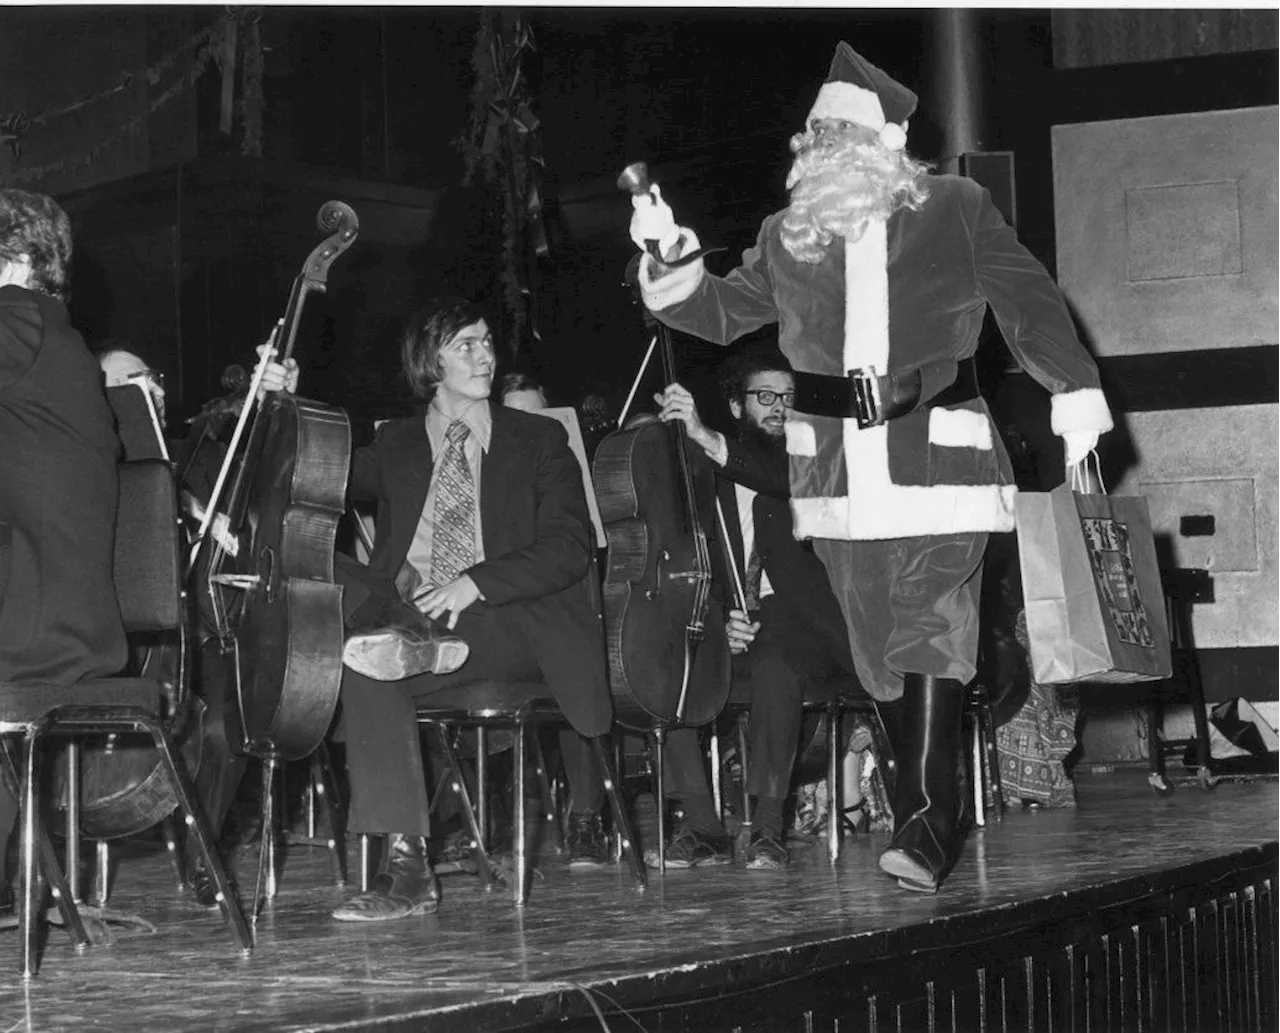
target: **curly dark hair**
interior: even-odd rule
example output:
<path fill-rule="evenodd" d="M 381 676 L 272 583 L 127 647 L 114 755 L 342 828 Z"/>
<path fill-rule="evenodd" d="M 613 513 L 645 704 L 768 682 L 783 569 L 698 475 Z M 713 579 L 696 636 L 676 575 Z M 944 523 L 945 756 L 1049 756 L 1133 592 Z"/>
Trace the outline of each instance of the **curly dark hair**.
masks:
<path fill-rule="evenodd" d="M 439 357 L 440 350 L 461 330 L 485 318 L 486 314 L 480 305 L 461 297 L 442 297 L 429 300 L 410 318 L 403 337 L 401 351 L 402 367 L 412 394 L 418 398 L 429 399 L 442 375 Z"/>
<path fill-rule="evenodd" d="M 0 189 L 0 261 L 13 262 L 25 254 L 32 262 L 32 288 L 60 299 L 64 298 L 68 283 L 68 268 L 72 251 L 72 238 L 69 218 L 60 206 L 49 196 L 17 189 Z"/>
<path fill-rule="evenodd" d="M 759 373 L 780 371 L 793 374 L 793 367 L 774 342 L 753 343 L 734 351 L 721 365 L 719 372 L 719 385 L 722 398 L 726 406 L 735 401 L 741 405 L 745 405 L 747 384 L 753 376 Z"/>

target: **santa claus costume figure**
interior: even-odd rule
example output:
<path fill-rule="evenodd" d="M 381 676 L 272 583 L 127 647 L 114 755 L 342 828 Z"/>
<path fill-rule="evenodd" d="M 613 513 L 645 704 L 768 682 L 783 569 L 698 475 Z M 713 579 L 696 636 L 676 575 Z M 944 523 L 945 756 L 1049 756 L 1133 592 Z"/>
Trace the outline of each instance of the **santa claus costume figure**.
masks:
<path fill-rule="evenodd" d="M 640 272 L 642 297 L 655 316 L 673 328 L 722 344 L 776 321 L 782 349 L 797 372 L 795 409 L 785 425 L 796 536 L 812 539 L 841 603 L 860 680 L 874 698 L 901 701 L 894 836 L 879 865 L 905 888 L 933 893 L 954 863 L 962 840 L 957 776 L 965 685 L 975 676 L 981 567 L 988 532 L 1012 530 L 1014 487 L 1011 465 L 979 391 L 973 361 L 987 305 L 1020 365 L 1052 393 L 1051 428 L 1064 439 L 1068 464 L 1082 460 L 1112 423 L 1095 364 L 1080 343 L 1060 292 L 1042 265 L 1021 245 L 983 188 L 968 178 L 932 174 L 904 151 L 907 121 L 917 104 L 912 92 L 841 42 L 802 132 L 791 139 L 790 206 L 768 217 L 738 267 L 724 277 L 708 274 L 701 260 L 673 269 L 645 255 Z M 630 234 L 640 247 L 653 240 L 667 259 L 700 246 L 692 231 L 677 226 L 657 187 L 636 199 Z"/>

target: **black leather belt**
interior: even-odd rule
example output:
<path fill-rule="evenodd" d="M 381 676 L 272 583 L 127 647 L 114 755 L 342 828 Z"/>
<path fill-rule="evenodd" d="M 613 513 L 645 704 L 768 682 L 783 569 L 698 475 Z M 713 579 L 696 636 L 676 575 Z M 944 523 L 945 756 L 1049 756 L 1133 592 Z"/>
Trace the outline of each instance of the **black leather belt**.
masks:
<path fill-rule="evenodd" d="M 852 370 L 844 377 L 796 371 L 794 409 L 811 415 L 856 419 L 860 428 L 876 426 L 916 410 L 923 404 L 934 406 L 954 405 L 980 397 L 975 361 L 971 358 L 957 362 L 957 376 L 949 386 L 931 398 L 922 399 L 924 378 L 920 370 L 875 376 L 863 370 Z"/>

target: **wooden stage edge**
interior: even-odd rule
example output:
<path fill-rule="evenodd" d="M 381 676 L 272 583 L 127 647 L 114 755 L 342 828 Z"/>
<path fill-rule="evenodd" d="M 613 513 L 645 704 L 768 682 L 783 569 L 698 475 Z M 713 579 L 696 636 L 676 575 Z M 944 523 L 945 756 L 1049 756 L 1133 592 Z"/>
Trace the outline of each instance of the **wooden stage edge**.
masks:
<path fill-rule="evenodd" d="M 0 982 L 0 1029 L 335 1031 L 399 1033 L 515 1030 L 773 1031 L 950 1030 L 1270 1030 L 1276 1028 L 1277 787 L 1274 781 L 1223 784 L 1211 793 L 1185 786 L 1168 798 L 1155 797 L 1138 776 L 1082 778 L 1076 809 L 1015 812 L 968 837 L 963 858 L 937 897 L 906 893 L 875 869 L 883 834 L 850 838 L 837 865 L 829 866 L 820 843 L 794 843 L 794 864 L 786 872 L 750 872 L 738 867 L 652 874 L 649 893 L 635 895 L 621 869 L 579 872 L 548 856 L 522 913 L 502 890 L 484 895 L 470 875 L 446 876 L 440 913 L 400 923 L 344 926 L 327 915 L 344 893 L 332 884 L 324 851 L 293 847 L 286 861 L 280 893 L 259 922 L 257 949 L 249 959 L 237 958 L 219 918 L 177 895 L 158 853 L 125 857 L 113 904 L 143 913 L 158 930 L 76 955 L 53 929 L 39 980 L 25 989 L 16 977 L 17 945 L 10 939 L 11 978 Z M 253 852 L 236 863 L 242 883 L 252 883 Z"/>

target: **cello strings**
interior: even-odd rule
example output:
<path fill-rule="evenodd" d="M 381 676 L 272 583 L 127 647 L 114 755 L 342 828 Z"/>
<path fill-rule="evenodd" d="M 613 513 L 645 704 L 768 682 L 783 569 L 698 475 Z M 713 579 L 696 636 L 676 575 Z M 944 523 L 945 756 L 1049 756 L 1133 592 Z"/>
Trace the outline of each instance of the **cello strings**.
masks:
<path fill-rule="evenodd" d="M 627 415 L 656 346 L 658 338 L 655 333 L 649 345 L 618 419 L 618 426 L 620 429 L 624 426 Z"/>
<path fill-rule="evenodd" d="M 196 558 L 204 542 L 210 525 L 214 519 L 223 489 L 249 414 L 254 404 L 268 365 L 275 353 L 275 344 L 284 320 L 279 320 L 268 338 L 267 346 L 256 368 L 243 405 L 225 457 L 209 499 L 206 510 L 197 533 L 189 561 L 188 574 L 194 567 Z"/>

